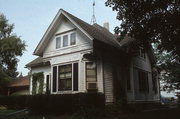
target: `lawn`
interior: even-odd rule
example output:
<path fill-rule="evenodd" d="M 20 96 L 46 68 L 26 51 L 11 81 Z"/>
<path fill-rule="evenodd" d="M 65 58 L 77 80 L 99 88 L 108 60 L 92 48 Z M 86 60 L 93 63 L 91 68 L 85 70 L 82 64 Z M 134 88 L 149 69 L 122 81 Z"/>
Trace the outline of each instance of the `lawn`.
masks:
<path fill-rule="evenodd" d="M 83 119 L 100 119 L 98 118 L 107 119 L 180 119 L 180 109 L 164 109 L 162 110 L 158 110 L 142 112 L 134 113 L 115 114 L 111 114 L 107 112 L 104 117 L 99 117 L 91 115 L 86 115 L 86 118 Z M 6 116 L 9 114 L 16 111 L 17 110 L 12 110 L 0 109 L 0 119 L 82 119 L 82 117 L 73 115 L 54 116 L 46 116 L 38 115 L 38 116 L 26 114 L 27 113 L 22 113 L 15 116 Z"/>

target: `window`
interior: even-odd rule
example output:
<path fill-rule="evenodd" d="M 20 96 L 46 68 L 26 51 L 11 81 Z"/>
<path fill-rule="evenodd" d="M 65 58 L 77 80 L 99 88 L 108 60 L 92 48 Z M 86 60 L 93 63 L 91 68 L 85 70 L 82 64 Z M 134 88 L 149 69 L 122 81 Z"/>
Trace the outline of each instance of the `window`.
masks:
<path fill-rule="evenodd" d="M 73 33 L 71 34 L 70 35 L 70 45 L 75 45 L 76 43 L 76 35 L 77 34 Z"/>
<path fill-rule="evenodd" d="M 53 79 L 52 86 L 53 92 L 62 91 L 78 91 L 78 82 L 79 74 L 78 76 L 79 71 L 78 70 L 78 63 L 73 63 L 71 64 L 56 66 L 53 67 Z"/>
<path fill-rule="evenodd" d="M 139 70 L 138 72 L 139 84 L 139 91 L 142 92 L 149 92 L 149 88 L 148 77 L 148 72 L 143 71 Z"/>
<path fill-rule="evenodd" d="M 56 49 L 60 48 L 61 46 L 61 37 L 57 37 L 56 40 Z"/>
<path fill-rule="evenodd" d="M 97 88 L 97 78 L 96 67 L 96 63 L 94 62 L 87 62 L 86 65 L 86 75 L 87 89 L 90 90 L 96 90 Z"/>
<path fill-rule="evenodd" d="M 87 62 L 86 65 L 86 78 L 87 82 L 95 82 L 96 80 L 96 64 L 93 62 Z"/>
<path fill-rule="evenodd" d="M 72 90 L 72 64 L 67 65 L 59 66 L 59 72 L 58 75 L 59 73 L 58 80 L 59 78 L 58 83 L 58 91 Z"/>
<path fill-rule="evenodd" d="M 63 35 L 56 37 L 56 49 L 63 47 L 72 46 L 70 45 L 75 45 L 76 43 L 76 33 L 74 32 L 72 33 L 68 33 L 70 34 Z"/>
<path fill-rule="evenodd" d="M 69 46 L 68 45 L 68 35 L 64 35 L 63 38 L 63 47 Z"/>
<path fill-rule="evenodd" d="M 139 49 L 139 56 L 145 59 L 146 58 L 145 49 L 141 47 Z"/>

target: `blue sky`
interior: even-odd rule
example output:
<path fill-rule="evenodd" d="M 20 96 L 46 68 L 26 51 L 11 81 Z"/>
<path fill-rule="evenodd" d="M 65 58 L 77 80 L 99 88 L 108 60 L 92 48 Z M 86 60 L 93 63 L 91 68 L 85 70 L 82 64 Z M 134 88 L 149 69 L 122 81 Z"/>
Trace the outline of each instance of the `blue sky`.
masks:
<path fill-rule="evenodd" d="M 21 39 L 25 41 L 27 46 L 25 51 L 22 57 L 19 57 L 18 70 L 18 71 L 23 73 L 23 75 L 27 75 L 28 71 L 28 69 L 24 68 L 26 64 L 36 58 L 37 57 L 32 55 L 35 48 L 53 19 L 60 8 L 64 9 L 65 10 L 86 22 L 90 23 L 92 15 L 92 6 L 93 0 L 0 0 L 0 13 L 3 13 L 9 21 L 10 24 L 14 23 L 15 25 L 14 33 L 15 33 L 22 38 Z M 105 4 L 104 4 L 106 0 L 96 0 L 95 12 L 96 20 L 99 25 L 103 25 L 103 23 L 108 21 L 110 24 L 110 31 L 113 32 L 114 27 L 120 24 L 120 23 L 116 18 L 116 13 L 114 10 L 113 12 L 111 8 L 105 6 Z"/>

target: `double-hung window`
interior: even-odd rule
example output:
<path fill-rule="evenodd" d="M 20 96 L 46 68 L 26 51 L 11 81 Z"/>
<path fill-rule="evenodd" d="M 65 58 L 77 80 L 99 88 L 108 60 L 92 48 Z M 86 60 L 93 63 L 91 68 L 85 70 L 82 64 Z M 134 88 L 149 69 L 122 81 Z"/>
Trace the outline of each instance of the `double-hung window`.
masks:
<path fill-rule="evenodd" d="M 148 77 L 148 72 L 143 71 L 139 70 L 138 72 L 139 84 L 139 91 L 142 92 L 149 92 L 149 88 Z"/>
<path fill-rule="evenodd" d="M 67 65 L 59 66 L 59 77 L 58 80 L 59 78 L 58 83 L 58 89 L 59 91 L 72 90 L 72 64 Z"/>
<path fill-rule="evenodd" d="M 76 34 L 75 33 L 71 33 L 70 36 L 70 45 L 75 45 L 76 43 Z"/>
<path fill-rule="evenodd" d="M 62 48 L 65 47 L 71 46 L 76 44 L 76 33 L 74 32 L 67 34 L 56 37 L 56 49 Z"/>
<path fill-rule="evenodd" d="M 68 45 L 68 35 L 64 35 L 63 38 L 63 47 L 67 47 Z"/>
<path fill-rule="evenodd" d="M 146 58 L 145 49 L 142 47 L 140 47 L 139 50 L 139 56 L 145 59 Z"/>
<path fill-rule="evenodd" d="M 61 37 L 57 37 L 56 40 L 56 49 L 61 48 Z"/>
<path fill-rule="evenodd" d="M 86 74 L 87 88 L 88 90 L 92 90 L 97 89 L 97 73 L 96 70 L 97 72 L 96 67 L 96 63 L 94 62 L 86 62 Z"/>
<path fill-rule="evenodd" d="M 78 69 L 78 63 L 74 63 L 65 65 L 54 66 L 53 69 L 53 74 L 52 89 L 53 89 L 52 92 L 67 91 L 78 91 L 78 75 L 79 77 L 78 72 L 79 72 Z"/>

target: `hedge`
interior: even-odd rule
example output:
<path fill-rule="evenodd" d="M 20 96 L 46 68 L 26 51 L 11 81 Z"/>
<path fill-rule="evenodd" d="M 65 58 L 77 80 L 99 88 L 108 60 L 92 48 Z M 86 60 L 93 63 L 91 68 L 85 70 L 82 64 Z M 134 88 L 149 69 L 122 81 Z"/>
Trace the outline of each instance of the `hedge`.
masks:
<path fill-rule="evenodd" d="M 5 106 L 10 109 L 22 109 L 26 108 L 30 110 L 32 114 L 61 114 L 72 113 L 81 110 L 92 108 L 104 108 L 105 104 L 105 98 L 104 94 L 98 93 L 78 93 L 76 94 L 72 94 L 46 95 L 34 95 L 24 96 L 26 95 L 20 96 L 12 96 L 0 97 L 0 105 Z"/>

